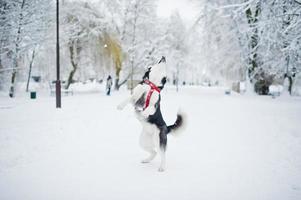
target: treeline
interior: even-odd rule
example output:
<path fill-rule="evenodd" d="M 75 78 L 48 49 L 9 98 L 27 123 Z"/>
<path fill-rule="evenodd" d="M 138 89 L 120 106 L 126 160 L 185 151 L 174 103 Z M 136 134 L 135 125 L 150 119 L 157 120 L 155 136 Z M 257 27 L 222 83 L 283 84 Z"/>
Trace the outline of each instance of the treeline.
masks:
<path fill-rule="evenodd" d="M 62 79 L 67 81 L 66 88 L 74 81 L 84 81 L 91 78 L 102 79 L 108 74 L 114 74 L 116 90 L 130 78 L 138 78 L 148 65 L 152 64 L 163 55 L 169 54 L 169 62 L 171 66 L 179 60 L 183 50 L 182 44 L 178 44 L 178 31 L 185 33 L 185 27 L 179 15 L 175 14 L 170 18 L 179 18 L 175 20 L 160 20 L 156 15 L 156 1 L 140 0 L 129 1 L 123 0 L 112 1 L 106 0 L 91 3 L 84 1 L 71 1 L 63 0 L 60 6 L 60 44 Z M 56 2 L 40 0 L 19 0 L 13 1 L 5 0 L 1 2 L 0 37 L 0 73 L 1 79 L 0 84 L 1 90 L 9 90 L 9 94 L 12 98 L 15 94 L 16 83 L 27 81 L 32 74 L 39 74 L 44 81 L 48 82 L 55 79 L 55 44 Z M 175 69 L 170 69 L 172 74 Z M 176 42 L 178 48 L 174 48 Z"/>
<path fill-rule="evenodd" d="M 270 84 L 283 84 L 284 80 L 287 79 L 289 92 L 292 93 L 293 85 L 301 78 L 298 73 L 301 71 L 301 1 L 295 0 L 271 0 L 267 1 L 257 0 L 225 0 L 221 1 L 217 0 L 203 0 L 201 4 L 203 6 L 199 24 L 203 27 L 201 49 L 206 49 L 206 53 L 201 56 L 208 71 L 216 77 L 220 76 L 232 80 L 247 81 L 253 85 L 256 92 L 260 94 L 267 94 Z"/>
<path fill-rule="evenodd" d="M 78 1 L 62 0 L 60 5 L 61 79 L 67 81 L 66 88 L 74 81 L 83 81 L 93 78 L 98 80 L 103 79 L 109 74 L 113 76 L 115 90 L 131 79 L 140 79 L 141 74 L 147 66 L 154 63 L 163 55 L 167 57 L 168 71 L 168 76 L 171 82 L 176 84 L 182 82 L 190 84 L 199 84 L 206 81 L 216 84 L 228 84 L 241 81 L 247 82 L 258 94 L 267 94 L 270 84 L 283 84 L 285 77 L 289 85 L 288 89 L 291 93 L 300 75 L 301 65 L 301 4 L 299 0 L 272 0 L 268 1 L 254 0 L 200 0 L 192 1 L 200 12 L 192 22 L 184 21 L 176 11 L 167 19 L 157 18 L 157 2 L 146 0 L 122 0 Z M 0 90 L 8 92 L 12 98 L 15 94 L 16 83 L 29 81 L 32 75 L 40 75 L 45 83 L 54 80 L 56 76 L 55 63 L 55 43 L 56 1 L 32 0 L 1 0 L 0 5 Z"/>

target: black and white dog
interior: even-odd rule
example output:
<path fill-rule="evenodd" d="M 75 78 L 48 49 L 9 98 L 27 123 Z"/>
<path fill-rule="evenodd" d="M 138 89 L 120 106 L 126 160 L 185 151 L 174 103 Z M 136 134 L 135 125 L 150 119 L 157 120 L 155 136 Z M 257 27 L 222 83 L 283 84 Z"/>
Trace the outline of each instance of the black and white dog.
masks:
<path fill-rule="evenodd" d="M 147 72 L 143 75 L 143 80 L 135 87 L 131 96 L 118 105 L 117 109 L 122 110 L 128 103 L 132 103 L 135 109 L 136 116 L 142 124 L 143 128 L 140 138 L 140 144 L 144 150 L 150 153 L 150 156 L 142 161 L 142 163 L 149 163 L 156 155 L 158 151 L 161 158 L 161 163 L 158 171 L 165 171 L 165 154 L 167 143 L 167 136 L 170 132 L 171 134 L 178 133 L 182 129 L 185 121 L 183 115 L 178 112 L 176 121 L 173 125 L 167 126 L 162 116 L 160 108 L 160 98 L 161 100 L 160 92 L 163 88 L 166 82 L 166 62 L 165 57 L 162 57 L 158 64 L 152 66 L 148 68 Z"/>

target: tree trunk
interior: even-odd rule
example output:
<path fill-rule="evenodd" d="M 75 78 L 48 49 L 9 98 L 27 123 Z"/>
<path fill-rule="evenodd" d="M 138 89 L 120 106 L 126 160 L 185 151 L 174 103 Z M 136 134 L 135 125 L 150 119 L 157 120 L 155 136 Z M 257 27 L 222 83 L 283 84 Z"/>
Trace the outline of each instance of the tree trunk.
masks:
<path fill-rule="evenodd" d="M 30 91 L 29 90 L 29 84 L 31 75 L 32 67 L 35 56 L 35 48 L 32 53 L 32 57 L 30 62 L 28 76 L 26 88 L 26 92 Z"/>
<path fill-rule="evenodd" d="M 291 54 L 287 53 L 285 58 L 286 62 L 286 69 L 285 76 L 287 76 L 289 82 L 288 91 L 291 96 L 292 91 L 293 81 L 291 70 L 289 69 L 290 67 L 290 55 Z M 284 18 L 283 21 L 283 25 L 282 29 L 284 30 L 291 24 L 291 20 L 292 20 L 290 15 L 286 15 L 287 11 L 287 4 L 291 4 L 291 2 L 285 2 L 284 0 L 283 9 Z M 286 49 L 288 47 L 289 43 L 288 41 L 284 41 L 283 48 L 284 49 Z M 288 32 L 285 32 L 286 37 L 288 36 Z"/>
<path fill-rule="evenodd" d="M 130 56 L 131 62 L 131 94 L 133 94 L 133 83 L 134 67 L 134 62 L 135 54 L 136 38 L 136 30 L 138 15 L 138 7 L 137 2 L 134 7 L 135 7 L 134 17 L 133 30 L 132 46 L 133 52 L 130 52 L 133 54 Z"/>
<path fill-rule="evenodd" d="M 288 90 L 290 95 L 292 95 L 292 91 L 293 81 L 292 77 L 289 76 L 288 78 L 289 82 L 289 85 Z"/>
<path fill-rule="evenodd" d="M 116 67 L 116 76 L 114 86 L 114 88 L 117 92 L 121 86 L 128 80 L 126 79 L 119 84 L 120 76 L 121 66 L 120 68 Z M 126 20 L 124 21 L 123 30 L 121 34 L 121 41 L 125 41 L 124 40 L 126 33 L 127 22 Z M 129 12 L 129 8 L 127 7 L 125 11 L 124 18 L 124 19 L 128 19 L 127 18 Z M 119 64 L 122 65 L 122 63 Z"/>
<path fill-rule="evenodd" d="M 117 90 L 118 91 L 120 87 L 128 81 L 128 78 L 126 78 L 126 79 L 119 83 L 119 79 L 116 79 L 115 82 L 115 90 Z"/>
<path fill-rule="evenodd" d="M 65 89 L 68 89 L 73 81 L 73 77 L 77 69 L 77 67 L 75 66 L 73 66 L 73 69 L 70 73 L 67 81 L 67 85 L 66 85 Z"/>
<path fill-rule="evenodd" d="M 17 70 L 15 69 L 13 69 L 11 80 L 11 84 L 9 92 L 9 97 L 13 98 L 15 94 L 15 87 L 14 87 L 16 75 L 17 75 Z"/>
<path fill-rule="evenodd" d="M 71 41 L 69 45 L 70 57 L 71 64 L 73 68 L 70 73 L 68 77 L 67 83 L 65 87 L 65 89 L 68 89 L 71 84 L 73 81 L 73 77 L 78 67 L 78 62 L 76 61 L 76 57 L 79 55 L 74 51 L 77 51 L 77 47 L 76 46 L 77 42 L 73 40 L 74 41 Z"/>
<path fill-rule="evenodd" d="M 15 82 L 17 74 L 18 63 L 19 57 L 19 46 L 21 42 L 21 28 L 22 24 L 21 22 L 23 19 L 23 9 L 25 5 L 25 0 L 23 0 L 21 6 L 20 14 L 19 15 L 19 19 L 17 35 L 15 46 L 14 64 L 11 79 L 11 85 L 9 91 L 9 95 L 12 99 L 15 95 Z"/>
<path fill-rule="evenodd" d="M 117 90 L 118 91 L 121 86 L 127 82 L 130 77 L 130 73 L 123 81 L 119 83 L 120 79 L 118 78 L 115 79 L 115 90 Z"/>
<path fill-rule="evenodd" d="M 1 57 L 2 53 L 2 46 L 3 42 L 1 38 L 0 43 L 0 71 L 3 67 L 2 62 L 2 55 Z"/>
<path fill-rule="evenodd" d="M 258 29 L 257 24 L 259 15 L 261 11 L 260 1 L 256 5 L 254 17 L 250 6 L 246 11 L 246 15 L 248 22 L 249 25 L 252 30 L 250 44 L 250 57 L 249 62 L 250 66 L 248 69 L 248 75 L 250 79 L 251 83 L 252 81 L 254 72 L 258 66 L 258 62 L 257 47 L 259 40 Z"/>
<path fill-rule="evenodd" d="M 115 73 L 116 77 L 114 87 L 114 89 L 118 91 L 121 85 L 119 84 L 120 76 L 121 68 L 119 67 L 115 67 L 116 69 L 116 75 Z M 116 66 L 118 63 L 115 63 Z"/>
<path fill-rule="evenodd" d="M 131 64 L 131 75 L 130 82 L 131 80 L 130 84 L 131 94 L 133 94 L 134 85 L 133 82 L 134 68 L 134 61 L 132 57 Z"/>
<path fill-rule="evenodd" d="M 119 77 L 116 76 L 115 80 L 114 89 L 118 91 L 120 87 L 119 84 Z"/>

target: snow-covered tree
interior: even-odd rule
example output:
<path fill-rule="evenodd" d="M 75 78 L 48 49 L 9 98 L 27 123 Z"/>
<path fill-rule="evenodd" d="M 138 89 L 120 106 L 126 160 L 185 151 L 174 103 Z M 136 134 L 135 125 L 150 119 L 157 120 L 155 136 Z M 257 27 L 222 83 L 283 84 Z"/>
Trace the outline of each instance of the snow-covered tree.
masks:
<path fill-rule="evenodd" d="M 220 82 L 223 84 L 227 84 L 234 81 L 240 81 L 244 79 L 243 71 L 244 69 L 241 59 L 241 50 L 235 22 L 227 11 L 223 9 L 217 9 L 224 4 L 219 1 L 205 1 L 199 17 L 196 22 L 199 27 L 197 30 L 199 34 L 199 42 L 191 41 L 192 43 L 197 44 L 199 55 L 200 64 L 202 69 L 202 80 L 211 83 L 211 82 L 215 83 Z"/>
<path fill-rule="evenodd" d="M 188 54 L 187 37 L 186 27 L 178 11 L 176 11 L 171 14 L 167 27 L 166 36 L 164 43 L 168 47 L 167 51 L 168 55 L 168 62 L 167 62 L 169 67 L 170 75 L 169 75 L 172 80 L 174 84 L 176 84 L 178 90 L 178 87 L 180 79 L 180 74 L 182 74 L 182 81 L 184 81 L 184 76 L 187 71 L 188 67 L 187 56 Z"/>
<path fill-rule="evenodd" d="M 0 57 L 1 69 L 11 71 L 11 76 L 9 94 L 10 97 L 14 97 L 15 93 L 15 86 L 17 75 L 18 70 L 25 67 L 22 60 L 27 52 L 32 50 L 37 45 L 42 43 L 45 39 L 45 33 L 48 28 L 49 24 L 51 20 L 49 14 L 52 10 L 53 6 L 51 5 L 52 1 L 34 0 L 25 0 L 7 1 L 5 0 L 0 3 L 1 9 L 1 16 L 0 20 L 1 28 L 0 30 L 1 34 L 0 39 L 1 43 L 0 48 Z"/>
<path fill-rule="evenodd" d="M 157 38 L 156 39 L 157 34 L 156 25 L 157 21 L 156 12 L 156 1 L 138 0 L 134 0 L 132 1 L 127 1 L 126 6 L 126 16 L 124 25 L 123 29 L 122 42 L 122 48 L 124 49 L 126 58 L 123 63 L 125 66 L 123 71 L 124 77 L 131 78 L 131 83 L 133 83 L 133 79 L 135 79 L 135 74 L 141 74 L 141 71 L 144 71 L 146 65 L 151 64 L 153 61 L 151 57 L 155 51 Z"/>
<path fill-rule="evenodd" d="M 92 52 L 87 50 L 90 48 L 87 44 L 93 44 L 88 41 L 93 41 L 95 45 L 99 44 L 99 39 L 103 38 L 106 22 L 103 16 L 94 9 L 92 5 L 86 2 L 81 2 L 65 1 L 62 7 L 62 13 L 61 11 L 62 19 L 62 23 L 61 25 L 63 34 L 62 39 L 62 45 L 67 47 L 71 63 L 72 69 L 69 73 L 67 80 L 66 88 L 68 88 L 73 81 L 74 80 L 74 76 L 79 67 L 81 61 L 86 64 L 81 67 L 84 67 L 84 70 L 87 70 L 87 58 L 85 61 L 87 54 Z M 86 56 L 81 56 L 83 54 Z"/>
<path fill-rule="evenodd" d="M 214 71 L 219 72 L 222 67 L 221 76 L 233 79 L 233 74 L 237 73 L 238 77 L 234 78 L 240 80 L 250 80 L 255 86 L 255 90 L 259 93 L 268 93 L 268 86 L 279 79 L 283 79 L 284 75 L 292 78 L 291 74 L 299 71 L 300 61 L 300 33 L 301 29 L 300 24 L 300 11 L 301 7 L 299 1 L 292 0 L 286 1 L 282 0 L 264 1 L 256 0 L 242 1 L 234 1 L 230 0 L 220 1 L 204 1 L 202 2 L 203 7 L 201 15 L 205 16 L 203 21 L 200 24 L 204 26 L 204 41 L 208 45 L 204 49 L 208 52 L 204 59 L 209 61 L 205 64 Z M 244 74 L 244 78 L 240 77 Z"/>

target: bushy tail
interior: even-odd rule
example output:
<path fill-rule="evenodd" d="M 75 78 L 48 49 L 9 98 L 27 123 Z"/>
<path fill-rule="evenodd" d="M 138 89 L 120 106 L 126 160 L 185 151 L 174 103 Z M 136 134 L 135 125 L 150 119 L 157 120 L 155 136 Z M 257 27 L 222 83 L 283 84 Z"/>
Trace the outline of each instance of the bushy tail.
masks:
<path fill-rule="evenodd" d="M 173 135 L 178 135 L 182 133 L 186 126 L 186 119 L 187 119 L 185 114 L 179 111 L 177 115 L 177 118 L 174 124 L 167 127 L 168 129 L 168 133 L 172 134 Z"/>

